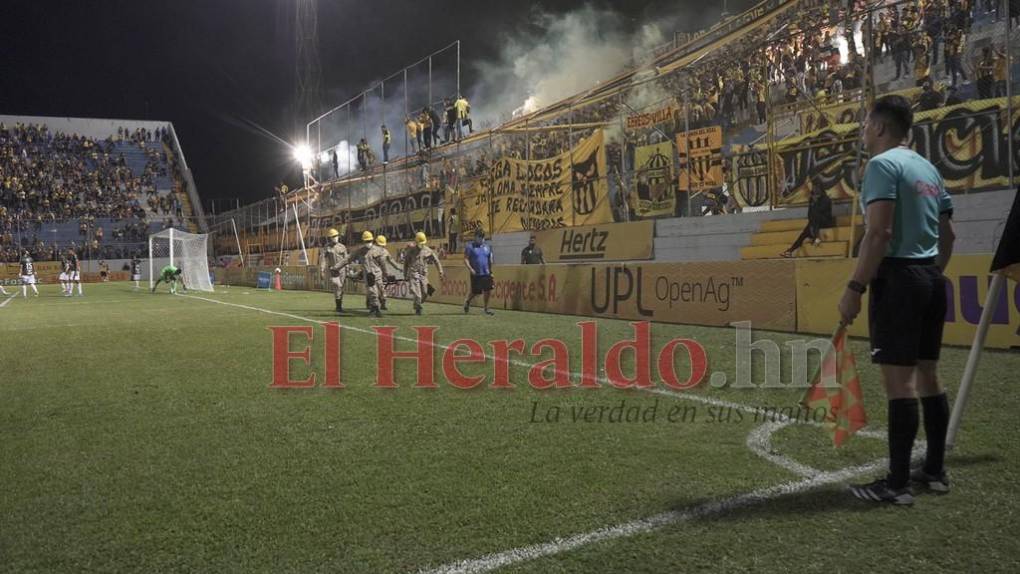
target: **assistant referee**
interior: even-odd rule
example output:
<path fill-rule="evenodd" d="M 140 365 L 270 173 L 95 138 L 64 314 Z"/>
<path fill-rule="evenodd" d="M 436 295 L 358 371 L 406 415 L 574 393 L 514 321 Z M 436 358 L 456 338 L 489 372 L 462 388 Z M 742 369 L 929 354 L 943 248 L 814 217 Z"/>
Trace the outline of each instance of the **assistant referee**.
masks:
<path fill-rule="evenodd" d="M 950 406 L 936 374 L 947 306 L 944 270 L 950 259 L 955 235 L 951 219 L 954 207 L 935 166 L 905 145 L 914 121 L 910 103 L 901 96 L 884 96 L 875 102 L 862 128 L 863 142 L 871 158 L 866 165 L 860 200 L 866 223 L 857 265 L 838 306 L 844 324 L 850 324 L 860 312 L 862 295 L 871 288 L 868 312 L 872 362 L 879 365 L 888 403 L 889 475 L 868 484 L 851 486 L 851 493 L 864 500 L 905 505 L 913 504 L 912 480 L 936 492 L 949 492 L 949 482 L 943 465 Z M 923 410 L 928 452 L 923 466 L 911 473 L 910 458 L 919 423 L 919 400 Z"/>

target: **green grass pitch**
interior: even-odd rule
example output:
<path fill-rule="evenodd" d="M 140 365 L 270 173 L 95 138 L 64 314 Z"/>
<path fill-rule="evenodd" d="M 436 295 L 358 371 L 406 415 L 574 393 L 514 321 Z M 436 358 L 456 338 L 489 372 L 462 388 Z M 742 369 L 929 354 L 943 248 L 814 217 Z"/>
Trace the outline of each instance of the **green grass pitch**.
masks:
<path fill-rule="evenodd" d="M 795 424 L 776 429 L 768 441 L 770 461 L 752 449 L 750 436 L 762 426 L 749 412 L 735 417 L 725 405 L 794 406 L 803 390 L 700 388 L 684 395 L 608 388 L 537 391 L 527 386 L 525 365 L 511 366 L 512 390 L 457 390 L 442 382 L 441 350 L 436 354 L 437 389 L 415 389 L 413 369 L 397 365 L 398 389 L 375 389 L 376 338 L 364 332 L 375 324 L 399 327 L 398 335 L 411 336 L 413 325 L 436 325 L 440 344 L 466 336 L 477 340 L 561 338 L 579 356 L 579 318 L 498 310 L 494 317 L 431 303 L 419 318 L 405 301 L 390 300 L 390 313 L 380 320 L 365 316 L 362 297 L 348 296 L 341 359 L 343 389 L 272 389 L 272 325 L 307 325 L 335 319 L 329 294 L 301 292 L 268 293 L 235 286 L 192 297 L 135 291 L 126 282 L 85 286 L 86 297 L 64 298 L 49 284 L 38 298 L 0 300 L 0 572 L 416 572 L 420 571 L 583 572 L 1016 572 L 1020 566 L 1020 511 L 1016 491 L 1020 443 L 1016 438 L 1020 354 L 986 351 L 956 449 L 948 457 L 954 491 L 945 496 L 922 495 L 912 509 L 869 506 L 851 497 L 836 478 L 810 483 L 791 464 L 833 477 L 846 468 L 851 480 L 869 479 L 876 473 L 853 471 L 885 456 L 885 441 L 861 435 L 837 451 L 819 426 Z M 707 348 L 711 371 L 735 372 L 734 332 L 724 329 L 655 324 L 655 348 L 676 336 L 697 339 Z M 885 427 L 885 404 L 864 341 L 854 341 L 871 427 L 880 437 Z M 652 422 L 573 422 L 570 410 L 622 404 L 656 411 Z M 966 349 L 946 348 L 941 372 L 953 395 L 966 359 Z M 600 351 L 632 333 L 626 321 L 599 321 Z M 322 328 L 316 325 L 312 367 L 322 378 Z M 688 420 L 669 422 L 664 417 L 675 406 L 694 408 Z M 463 368 L 466 373 L 492 374 L 488 364 Z M 533 422 L 556 409 L 560 422 Z M 781 343 L 798 336 L 758 332 Z M 295 362 L 295 379 L 309 372 Z"/>

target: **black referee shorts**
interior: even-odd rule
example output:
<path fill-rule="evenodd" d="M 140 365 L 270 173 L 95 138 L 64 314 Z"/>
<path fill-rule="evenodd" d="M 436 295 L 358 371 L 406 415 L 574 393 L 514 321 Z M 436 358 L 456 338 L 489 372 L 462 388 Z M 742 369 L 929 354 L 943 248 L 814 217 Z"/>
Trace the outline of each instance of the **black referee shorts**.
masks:
<path fill-rule="evenodd" d="M 472 295 L 478 295 L 492 290 L 493 286 L 493 280 L 491 275 L 471 275 L 471 289 Z"/>
<path fill-rule="evenodd" d="M 945 277 L 932 259 L 904 259 L 887 257 L 881 262 L 876 278 L 870 283 L 869 324 L 872 363 L 915 367 L 920 359 L 934 361 L 939 359 L 947 306 Z"/>

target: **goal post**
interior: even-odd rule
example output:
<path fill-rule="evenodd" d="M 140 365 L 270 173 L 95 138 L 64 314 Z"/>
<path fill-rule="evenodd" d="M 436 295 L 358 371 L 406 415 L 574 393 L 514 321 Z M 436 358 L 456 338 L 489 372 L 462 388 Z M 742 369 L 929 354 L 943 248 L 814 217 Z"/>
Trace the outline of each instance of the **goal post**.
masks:
<path fill-rule="evenodd" d="M 154 286 L 159 272 L 167 265 L 172 265 L 182 270 L 185 287 L 190 290 L 213 292 L 213 287 L 209 275 L 207 234 L 194 234 L 171 228 L 149 235 L 149 281 L 150 289 Z"/>

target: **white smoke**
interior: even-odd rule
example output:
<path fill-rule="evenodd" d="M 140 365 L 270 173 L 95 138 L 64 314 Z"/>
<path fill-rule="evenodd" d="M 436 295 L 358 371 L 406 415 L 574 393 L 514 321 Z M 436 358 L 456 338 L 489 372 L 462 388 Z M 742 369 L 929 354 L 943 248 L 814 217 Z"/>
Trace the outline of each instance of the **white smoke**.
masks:
<path fill-rule="evenodd" d="M 523 32 L 507 39 L 499 59 L 477 64 L 478 80 L 472 99 L 483 116 L 481 120 L 498 124 L 514 111 L 533 111 L 588 89 L 622 72 L 631 62 L 634 44 L 632 37 L 621 26 L 622 19 L 613 12 L 588 6 L 567 14 L 552 14 L 536 11 L 531 20 L 538 32 Z"/>
<path fill-rule="evenodd" d="M 334 147 L 323 150 L 320 155 L 320 159 L 321 165 L 325 166 L 325 171 L 332 177 L 332 152 L 335 151 L 337 156 L 337 169 L 340 176 L 342 176 L 358 169 L 357 158 L 357 149 L 355 145 L 351 145 L 348 141 L 344 140 Z"/>

